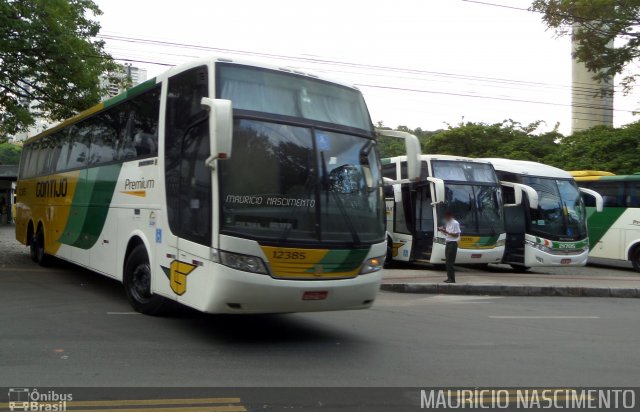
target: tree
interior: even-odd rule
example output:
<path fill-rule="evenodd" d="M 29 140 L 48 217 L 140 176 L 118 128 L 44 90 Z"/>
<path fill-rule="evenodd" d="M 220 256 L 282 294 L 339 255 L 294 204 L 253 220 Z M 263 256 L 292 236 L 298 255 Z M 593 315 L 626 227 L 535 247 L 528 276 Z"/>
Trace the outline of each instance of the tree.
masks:
<path fill-rule="evenodd" d="M 547 158 L 548 163 L 567 170 L 601 170 L 608 171 L 618 174 L 632 174 L 640 171 L 640 127 L 640 121 L 620 128 L 613 128 L 605 126 L 599 126 L 583 131 L 577 132 L 570 136 L 561 139 L 557 152 Z"/>
<path fill-rule="evenodd" d="M 555 30 L 560 35 L 568 35 L 572 33 L 572 27 L 577 27 L 573 34 L 576 43 L 575 56 L 579 62 L 583 62 L 589 71 L 594 72 L 594 79 L 599 80 L 612 78 L 616 75 L 626 73 L 621 81 L 625 92 L 629 92 L 640 73 L 625 72 L 625 68 L 640 56 L 640 0 L 535 0 L 532 4 L 532 10 L 543 13 L 543 20 L 548 27 Z M 615 47 L 611 46 L 616 39 Z"/>
<path fill-rule="evenodd" d="M 446 154 L 473 157 L 499 157 L 543 162 L 547 157 L 557 149 L 557 141 L 561 136 L 558 132 L 554 131 L 540 135 L 533 134 L 541 122 L 536 122 L 525 126 L 512 120 L 505 120 L 504 122 L 495 124 L 475 123 L 470 122 L 461 124 L 438 133 L 431 138 L 424 147 L 424 152 L 432 154 Z"/>
<path fill-rule="evenodd" d="M 0 143 L 0 165 L 15 165 L 19 164 L 21 152 L 22 148 L 20 146 L 8 143 Z"/>
<path fill-rule="evenodd" d="M 104 41 L 94 40 L 101 26 L 90 17 L 100 15 L 101 11 L 92 0 L 0 0 L 0 140 L 30 127 L 38 116 L 56 120 L 64 119 L 98 102 L 103 94 L 97 77 L 104 73 L 115 73 L 119 67 L 104 50 Z"/>

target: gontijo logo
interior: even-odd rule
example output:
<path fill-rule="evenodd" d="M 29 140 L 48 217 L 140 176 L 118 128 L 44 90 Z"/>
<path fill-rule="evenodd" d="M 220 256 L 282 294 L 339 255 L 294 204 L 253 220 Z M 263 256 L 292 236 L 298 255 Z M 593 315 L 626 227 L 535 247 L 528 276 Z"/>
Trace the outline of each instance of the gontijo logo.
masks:
<path fill-rule="evenodd" d="M 57 197 L 66 197 L 67 193 L 68 185 L 67 178 L 63 178 L 57 179 L 56 178 L 44 181 L 38 181 L 36 184 L 36 197 L 46 198 Z"/>
<path fill-rule="evenodd" d="M 67 402 L 71 402 L 73 398 L 72 394 L 66 393 L 59 393 L 54 390 L 50 390 L 40 393 L 37 388 L 32 389 L 26 388 L 10 388 L 8 392 L 9 408 L 12 411 L 67 411 Z"/>

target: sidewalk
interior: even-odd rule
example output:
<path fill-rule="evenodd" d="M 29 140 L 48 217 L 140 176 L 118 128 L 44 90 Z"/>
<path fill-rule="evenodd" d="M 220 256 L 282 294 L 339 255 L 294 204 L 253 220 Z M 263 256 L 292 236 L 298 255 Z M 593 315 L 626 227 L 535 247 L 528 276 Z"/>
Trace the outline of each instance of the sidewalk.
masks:
<path fill-rule="evenodd" d="M 428 266 L 385 269 L 383 283 L 380 290 L 407 293 L 480 295 L 546 296 L 607 297 L 640 298 L 640 273 L 612 268 L 597 269 L 577 267 L 570 271 L 563 268 L 563 272 L 569 272 L 560 274 L 550 273 L 543 268 L 539 270 L 525 273 L 513 273 L 506 265 L 491 266 L 488 271 L 457 267 L 455 284 L 442 283 L 447 274 Z"/>

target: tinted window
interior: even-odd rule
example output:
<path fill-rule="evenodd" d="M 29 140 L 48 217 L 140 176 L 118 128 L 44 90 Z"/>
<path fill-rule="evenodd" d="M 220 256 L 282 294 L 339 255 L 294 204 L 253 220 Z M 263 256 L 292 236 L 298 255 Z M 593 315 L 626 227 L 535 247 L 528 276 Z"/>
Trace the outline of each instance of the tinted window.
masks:
<path fill-rule="evenodd" d="M 90 121 L 92 125 L 91 132 L 91 140 L 90 153 L 88 165 L 96 165 L 111 162 L 116 159 L 115 145 L 117 137 L 118 127 L 118 123 L 113 112 L 104 112 L 93 117 Z"/>
<path fill-rule="evenodd" d="M 218 64 L 218 77 L 219 97 L 231 100 L 234 108 L 315 120 L 371 131 L 372 127 L 362 94 L 357 90 L 304 76 L 277 71 L 245 66 Z"/>
<path fill-rule="evenodd" d="M 604 205 L 606 207 L 625 207 L 624 182 L 605 182 L 597 181 L 599 182 L 594 182 L 592 188 L 596 191 L 603 197 Z"/>
<path fill-rule="evenodd" d="M 156 86 L 155 88 L 125 103 L 120 111 L 120 116 L 123 122 L 122 132 L 119 136 L 120 140 L 118 143 L 118 159 L 123 160 L 152 156 L 156 156 L 158 151 L 158 123 L 160 99 L 160 87 Z"/>
<path fill-rule="evenodd" d="M 169 79 L 166 116 L 165 137 L 165 167 L 167 210 L 170 228 L 173 233 L 181 237 L 203 244 L 211 244 L 211 171 L 203 164 L 209 153 L 209 138 L 207 124 L 207 112 L 202 108 L 201 99 L 208 96 L 207 83 L 207 68 L 203 66 L 177 75 Z"/>
<path fill-rule="evenodd" d="M 636 181 L 634 182 L 628 182 L 626 189 L 626 198 L 627 204 L 626 202 L 627 207 L 640 207 L 640 182 Z"/>
<path fill-rule="evenodd" d="M 397 180 L 397 168 L 396 163 L 389 163 L 391 164 L 386 164 L 382 166 L 382 171 L 383 177 L 394 180 Z"/>

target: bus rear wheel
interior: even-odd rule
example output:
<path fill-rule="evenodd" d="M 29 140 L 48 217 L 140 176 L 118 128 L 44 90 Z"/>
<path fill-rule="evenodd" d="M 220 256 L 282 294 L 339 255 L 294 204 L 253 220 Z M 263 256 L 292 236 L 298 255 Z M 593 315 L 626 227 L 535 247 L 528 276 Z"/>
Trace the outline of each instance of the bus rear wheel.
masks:
<path fill-rule="evenodd" d="M 30 255 L 32 260 L 42 266 L 47 266 L 50 262 L 51 256 L 45 253 L 45 239 L 43 227 L 39 226 L 30 243 Z"/>
<path fill-rule="evenodd" d="M 151 269 L 147 252 L 144 245 L 137 245 L 129 255 L 125 264 L 123 280 L 126 295 L 129 302 L 134 309 L 139 312 L 148 315 L 161 315 L 164 311 L 166 305 L 166 301 L 163 297 L 156 295 L 151 292 Z"/>
<path fill-rule="evenodd" d="M 634 270 L 640 272 L 640 246 L 636 246 L 635 250 L 634 251 L 631 256 L 631 260 Z"/>

